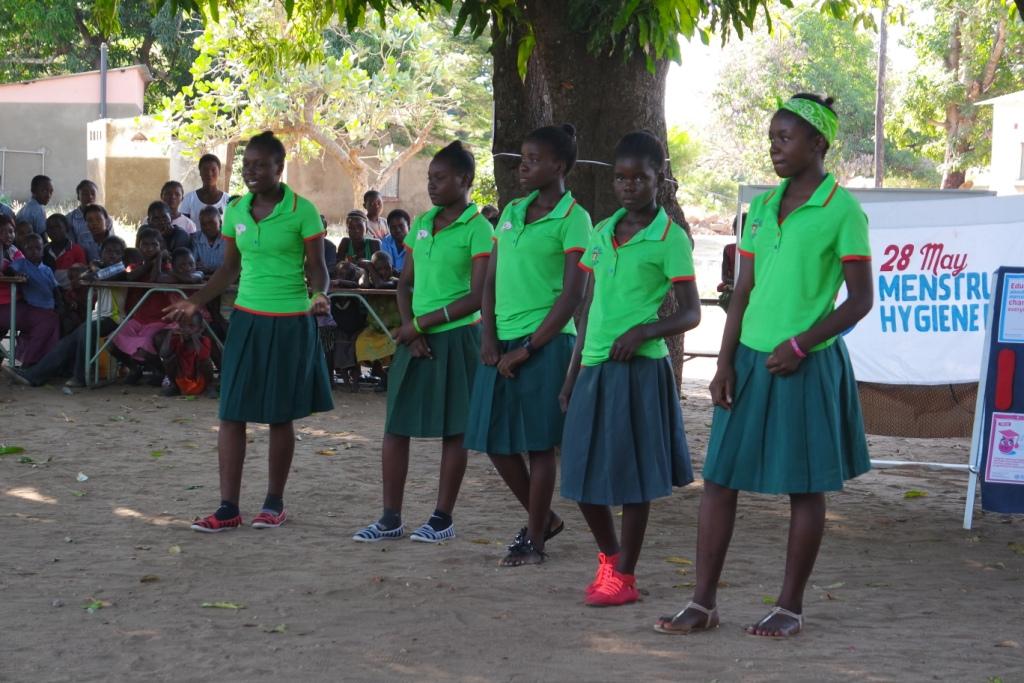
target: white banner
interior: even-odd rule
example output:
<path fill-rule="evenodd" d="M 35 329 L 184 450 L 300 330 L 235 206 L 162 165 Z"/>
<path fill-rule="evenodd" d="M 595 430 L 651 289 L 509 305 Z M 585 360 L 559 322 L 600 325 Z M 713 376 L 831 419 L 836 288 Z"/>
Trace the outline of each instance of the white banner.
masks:
<path fill-rule="evenodd" d="M 1019 196 L 863 204 L 870 222 L 875 301 L 872 311 L 845 336 L 857 380 L 889 384 L 931 385 L 978 382 L 995 269 L 1002 265 L 1024 265 L 1024 196 Z"/>

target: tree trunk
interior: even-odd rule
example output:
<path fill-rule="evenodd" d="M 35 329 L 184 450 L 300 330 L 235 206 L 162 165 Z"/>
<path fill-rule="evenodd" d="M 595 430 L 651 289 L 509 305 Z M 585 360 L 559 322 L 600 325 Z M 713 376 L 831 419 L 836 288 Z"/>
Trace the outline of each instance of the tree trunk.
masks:
<path fill-rule="evenodd" d="M 884 181 L 884 159 L 885 141 L 884 126 L 885 92 L 887 49 L 887 40 L 888 34 L 887 27 L 888 1 L 884 0 L 881 8 L 879 28 L 879 38 L 878 61 L 876 83 L 874 161 L 874 187 L 879 188 L 883 187 Z"/>
<path fill-rule="evenodd" d="M 666 144 L 664 101 L 668 62 L 657 62 L 653 72 L 647 70 L 644 58 L 638 54 L 626 59 L 621 53 L 594 55 L 587 48 L 588 34 L 572 32 L 567 3 L 548 0 L 520 0 L 536 37 L 536 46 L 529 62 L 525 83 L 518 78 L 517 49 L 521 34 L 514 32 L 510 39 L 494 31 L 493 37 L 495 119 L 494 154 L 519 153 L 521 141 L 530 130 L 542 125 L 570 123 L 576 126 L 580 161 L 566 181 L 578 202 L 589 211 L 595 223 L 611 215 L 619 207 L 612 189 L 611 165 L 615 145 L 624 133 L 646 128 Z M 517 181 L 517 157 L 496 156 L 495 175 L 501 205 L 522 194 Z M 675 182 L 666 182 L 659 194 L 659 201 L 676 222 L 686 226 L 684 215 L 675 197 Z M 682 335 L 668 340 L 677 379 L 681 378 L 683 342 Z M 663 316 L 675 308 L 671 294 L 662 309 Z"/>

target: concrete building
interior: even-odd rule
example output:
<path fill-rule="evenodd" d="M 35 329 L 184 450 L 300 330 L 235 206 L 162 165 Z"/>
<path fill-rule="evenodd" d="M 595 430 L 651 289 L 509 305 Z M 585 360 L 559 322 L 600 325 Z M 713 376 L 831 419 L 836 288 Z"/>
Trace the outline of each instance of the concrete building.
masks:
<path fill-rule="evenodd" d="M 182 183 L 186 192 L 198 188 L 200 181 L 195 160 L 185 156 L 182 147 L 173 140 L 165 124 L 143 115 L 130 118 L 96 120 L 88 124 L 87 176 L 100 186 L 101 202 L 116 216 L 129 218 L 129 222 L 141 221 L 149 202 L 159 198 L 159 191 L 164 181 L 175 179 Z M 346 214 L 353 208 L 361 208 L 361 202 L 353 206 L 351 183 L 338 163 L 324 156 L 308 161 L 290 159 L 286 164 L 283 179 L 298 192 L 312 201 L 332 224 L 343 224 Z M 381 191 L 384 196 L 384 214 L 395 208 L 402 208 L 414 215 L 429 208 L 431 204 L 425 187 L 429 155 L 421 154 L 408 161 Z M 221 176 L 222 189 L 242 192 L 241 179 L 224 172 Z M 227 147 L 223 145 L 202 151 L 216 154 L 227 168 Z"/>
<path fill-rule="evenodd" d="M 1024 90 L 977 103 L 980 105 L 989 105 L 993 106 L 992 148 L 988 182 L 988 188 L 1002 195 L 1024 194 Z"/>
<path fill-rule="evenodd" d="M 99 71 L 87 72 L 0 85 L 0 183 L 0 193 L 19 201 L 26 201 L 30 196 L 29 185 L 32 175 L 43 174 L 52 177 L 55 193 L 51 203 L 55 204 L 75 199 L 75 185 L 87 175 L 87 124 L 100 116 L 101 76 Z M 142 65 L 108 70 L 106 77 L 106 108 L 108 116 L 120 118 L 137 116 L 143 114 L 145 87 L 152 79 L 147 68 Z"/>

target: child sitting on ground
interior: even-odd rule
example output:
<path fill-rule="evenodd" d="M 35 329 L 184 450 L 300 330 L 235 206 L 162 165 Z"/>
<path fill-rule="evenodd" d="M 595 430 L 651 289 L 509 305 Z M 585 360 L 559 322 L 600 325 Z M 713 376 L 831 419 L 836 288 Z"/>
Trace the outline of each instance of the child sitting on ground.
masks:
<path fill-rule="evenodd" d="M 171 379 L 171 383 L 163 389 L 162 395 L 170 397 L 178 395 L 193 396 L 204 395 L 209 398 L 217 398 L 217 392 L 213 382 L 214 370 L 211 358 L 212 340 L 204 333 L 203 318 L 197 313 L 192 318 L 179 323 L 177 328 L 168 332 L 161 345 L 160 354 L 166 376 Z"/>
<path fill-rule="evenodd" d="M 17 328 L 20 333 L 16 347 L 16 358 L 25 366 L 34 365 L 53 348 L 59 339 L 60 323 L 56 308 L 56 291 L 59 286 L 51 269 L 42 262 L 44 244 L 41 236 L 33 232 L 23 239 L 25 258 L 12 261 L 3 272 L 8 275 L 20 275 L 28 280 L 17 288 L 24 300 L 17 302 Z M 0 335 L 7 331 L 5 327 L 0 327 Z M 9 320 L 0 321 L 0 325 L 9 324 Z"/>

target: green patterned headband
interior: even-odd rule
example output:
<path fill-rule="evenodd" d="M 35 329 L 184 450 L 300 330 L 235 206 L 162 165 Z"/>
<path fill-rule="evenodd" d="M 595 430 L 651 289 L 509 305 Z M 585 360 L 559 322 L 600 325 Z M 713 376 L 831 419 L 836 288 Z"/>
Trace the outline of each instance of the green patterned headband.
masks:
<path fill-rule="evenodd" d="M 799 97 L 794 97 L 785 102 L 780 102 L 778 108 L 795 114 L 813 126 L 825 139 L 830 147 L 834 142 L 838 128 L 838 119 L 836 114 L 829 108 L 812 100 Z"/>

